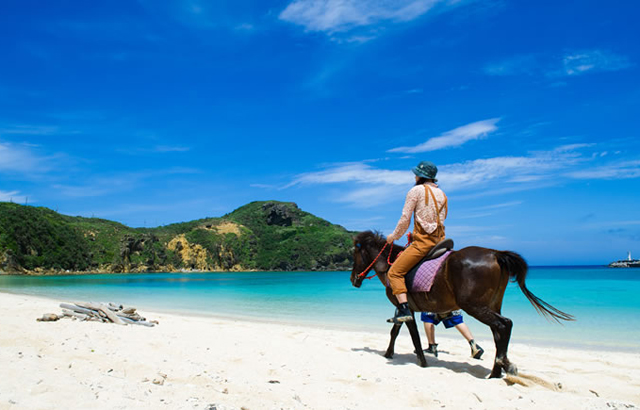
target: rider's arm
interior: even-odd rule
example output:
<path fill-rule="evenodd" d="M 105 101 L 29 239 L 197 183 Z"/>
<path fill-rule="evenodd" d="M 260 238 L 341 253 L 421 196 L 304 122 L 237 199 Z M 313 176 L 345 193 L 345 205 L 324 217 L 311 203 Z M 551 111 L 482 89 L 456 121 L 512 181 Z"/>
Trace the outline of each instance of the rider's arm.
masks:
<path fill-rule="evenodd" d="M 420 190 L 425 190 L 420 186 L 415 186 L 407 194 L 401 217 L 395 229 L 391 235 L 388 236 L 396 240 L 402 237 L 409 227 L 410 225 L 411 218 L 418 200 Z"/>

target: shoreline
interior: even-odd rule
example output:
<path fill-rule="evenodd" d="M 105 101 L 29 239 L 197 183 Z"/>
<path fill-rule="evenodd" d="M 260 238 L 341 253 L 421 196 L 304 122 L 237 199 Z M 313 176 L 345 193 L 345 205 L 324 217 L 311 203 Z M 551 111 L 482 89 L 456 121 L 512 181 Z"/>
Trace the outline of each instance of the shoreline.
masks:
<path fill-rule="evenodd" d="M 107 270 L 81 271 L 41 270 L 25 270 L 22 272 L 12 272 L 0 271 L 0 276 L 14 276 L 18 277 L 29 276 L 33 277 L 46 276 L 55 276 L 108 275 L 124 275 L 147 274 L 187 274 L 191 273 L 195 274 L 206 273 L 232 273 L 255 272 L 281 272 L 285 273 L 292 272 L 349 272 L 351 269 L 346 269 L 286 270 L 288 271 L 278 270 L 249 269 L 235 270 L 237 269 L 226 270 L 209 270 L 185 269 L 174 271 L 170 270 L 138 271 L 120 271 L 116 272 Z M 604 264 L 600 265 L 588 264 L 586 265 L 530 265 L 528 269 L 544 269 L 597 268 L 611 268 L 611 266 Z"/>
<path fill-rule="evenodd" d="M 155 271 L 145 271 L 141 272 L 131 271 L 127 272 L 99 271 L 57 271 L 53 270 L 31 271 L 26 270 L 21 273 L 11 273 L 0 271 L 0 276 L 31 277 L 58 276 L 75 276 L 110 275 L 129 275 L 160 274 L 196 274 L 219 273 L 244 273 L 267 272 L 271 273 L 276 272 L 288 273 L 303 272 L 348 272 L 349 270 L 342 269 L 332 270 L 290 270 L 286 271 L 280 270 L 263 270 L 253 269 L 231 270 L 199 270 L 195 269 L 172 271 L 163 270 Z"/>
<path fill-rule="evenodd" d="M 508 408 L 533 409 L 545 406 L 556 408 L 628 408 L 640 404 L 640 354 L 615 352 L 541 348 L 518 343 L 510 344 L 510 357 L 520 370 L 518 378 L 488 379 L 496 349 L 484 343 L 485 355 L 482 361 L 471 359 L 466 343 L 461 337 L 449 338 L 439 334 L 441 354 L 438 358 L 427 356 L 429 367 L 419 368 L 408 333 L 404 330 L 396 342 L 396 356 L 391 361 L 381 356 L 388 343 L 388 334 L 356 331 L 341 331 L 314 327 L 141 311 L 142 316 L 161 322 L 157 327 L 127 326 L 65 319 L 55 322 L 35 322 L 43 313 L 58 313 L 60 300 L 0 292 L 0 327 L 4 330 L 0 335 L 0 409 L 52 408 L 205 408 L 215 404 L 219 410 L 289 409 L 471 408 Z"/>
<path fill-rule="evenodd" d="M 346 321 L 310 320 L 305 317 L 268 317 L 244 314 L 210 311 L 167 306 L 147 305 L 143 302 L 133 302 L 137 308 L 159 314 L 186 317 L 195 317 L 216 320 L 229 320 L 254 323 L 263 325 L 282 326 L 307 327 L 339 332 L 360 333 L 364 332 L 379 335 L 388 336 L 390 328 L 381 317 L 379 323 L 356 324 Z M 510 346 L 517 344 L 529 347 L 544 349 L 552 348 L 558 350 L 578 350 L 586 352 L 630 353 L 640 352 L 640 343 L 617 343 L 606 340 L 595 340 L 584 338 L 578 340 L 564 339 L 535 338 L 530 335 L 524 335 L 516 329 L 512 334 Z M 4 294 L 38 299 L 52 303 L 56 306 L 63 302 L 75 302 L 98 301 L 94 298 L 83 298 L 58 296 L 50 296 L 13 291 L 9 289 L 0 289 L 0 298 Z M 465 320 L 477 340 L 483 347 L 494 344 L 490 329 L 473 318 L 465 314 Z M 439 326 L 436 330 L 438 343 L 441 339 L 455 341 L 462 338 L 455 329 L 449 329 Z M 418 312 L 416 317 L 423 344 L 426 344 L 426 338 Z M 127 300 L 99 300 L 103 302 L 109 302 L 126 304 Z M 401 332 L 409 334 L 405 326 Z M 553 322 L 552 326 L 561 326 Z"/>

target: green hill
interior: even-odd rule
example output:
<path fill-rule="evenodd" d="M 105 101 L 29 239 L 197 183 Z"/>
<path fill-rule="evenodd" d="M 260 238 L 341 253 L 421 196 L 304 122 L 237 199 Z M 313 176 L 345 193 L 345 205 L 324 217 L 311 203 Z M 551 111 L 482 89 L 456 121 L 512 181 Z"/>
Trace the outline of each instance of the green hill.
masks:
<path fill-rule="evenodd" d="M 296 204 L 273 201 L 253 202 L 219 218 L 208 218 L 154 228 L 131 228 L 116 222 L 95 218 L 71 217 L 57 213 L 47 208 L 18 205 L 13 203 L 0 203 L 0 273 L 50 274 L 72 272 L 166 272 L 184 270 L 213 271 L 272 270 L 349 270 L 352 265 L 352 244 L 354 233 L 299 209 Z"/>

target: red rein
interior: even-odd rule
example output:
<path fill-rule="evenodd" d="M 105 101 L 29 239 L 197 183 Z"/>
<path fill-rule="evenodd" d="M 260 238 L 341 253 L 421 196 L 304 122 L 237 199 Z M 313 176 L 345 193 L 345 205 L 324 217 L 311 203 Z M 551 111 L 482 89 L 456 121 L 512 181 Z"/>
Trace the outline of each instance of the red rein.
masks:
<path fill-rule="evenodd" d="M 385 244 L 379 253 L 369 266 L 358 275 L 360 277 L 365 276 L 370 270 L 379 258 L 389 243 L 385 243 Z M 390 267 L 394 264 L 390 260 L 393 248 L 393 243 L 391 243 L 390 251 L 387 257 L 387 262 Z M 411 242 L 411 233 L 407 234 L 408 239 L 408 243 L 404 248 L 408 247 Z M 365 279 L 371 279 L 377 276 L 377 273 L 371 276 L 363 278 Z M 397 254 L 396 260 L 402 253 L 402 251 Z"/>
<path fill-rule="evenodd" d="M 367 274 L 378 259 L 386 247 L 387 247 L 388 243 L 385 243 L 385 244 L 379 253 L 376 257 L 366 269 L 361 272 L 358 276 L 361 277 L 366 275 L 366 272 Z M 365 279 L 371 279 L 376 276 L 377 276 L 377 272 L 375 275 L 368 277 L 363 278 Z"/>

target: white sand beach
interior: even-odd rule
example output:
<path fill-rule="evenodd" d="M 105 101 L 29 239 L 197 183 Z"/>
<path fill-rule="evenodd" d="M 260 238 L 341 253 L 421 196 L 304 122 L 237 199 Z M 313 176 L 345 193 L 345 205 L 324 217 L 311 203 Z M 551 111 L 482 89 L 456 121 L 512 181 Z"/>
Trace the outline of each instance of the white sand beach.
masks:
<path fill-rule="evenodd" d="M 36 322 L 45 313 L 60 313 L 59 302 L 74 302 L 0 293 L 0 409 L 346 409 L 618 409 L 640 407 L 640 353 L 629 353 L 532 347 L 520 344 L 510 345 L 510 357 L 520 370 L 518 379 L 486 379 L 492 366 L 495 349 L 490 341 L 481 340 L 486 352 L 481 362 L 470 358 L 468 344 L 460 337 L 438 335 L 441 353 L 438 359 L 428 355 L 429 368 L 417 366 L 408 331 L 403 330 L 396 345 L 396 355 L 392 361 L 381 357 L 388 343 L 388 335 L 368 333 L 149 312 L 139 307 L 143 316 L 161 322 L 157 327 L 129 326 L 64 319 L 56 322 Z"/>

